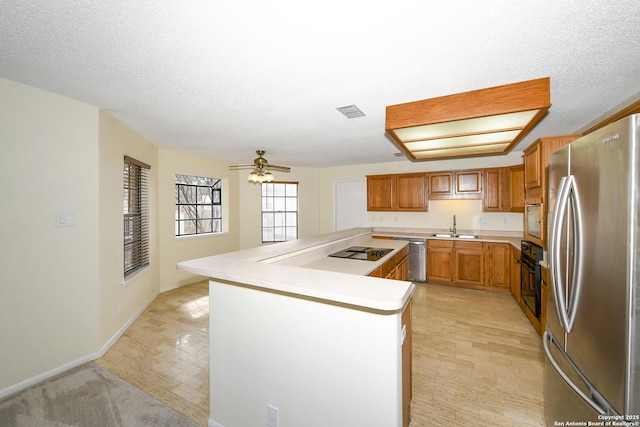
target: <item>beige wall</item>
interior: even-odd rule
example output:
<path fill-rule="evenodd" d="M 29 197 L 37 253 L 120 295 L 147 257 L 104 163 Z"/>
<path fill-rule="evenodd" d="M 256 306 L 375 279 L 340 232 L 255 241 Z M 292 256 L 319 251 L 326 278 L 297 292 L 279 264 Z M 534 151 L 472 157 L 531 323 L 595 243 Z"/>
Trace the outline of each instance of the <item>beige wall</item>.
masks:
<path fill-rule="evenodd" d="M 101 111 L 99 130 L 99 195 L 100 279 L 99 310 L 100 318 L 99 343 L 102 345 L 111 339 L 137 312 L 154 298 L 159 291 L 159 285 L 158 200 L 158 148 L 108 113 Z M 123 213 L 122 209 L 123 191 L 123 161 L 125 154 L 151 166 L 149 177 L 149 200 L 150 228 L 149 233 L 150 267 L 123 287 Z"/>
<path fill-rule="evenodd" d="M 98 346 L 99 302 L 99 260 L 98 209 L 99 185 L 97 171 L 99 166 L 98 129 L 99 113 L 96 107 L 0 78 L 0 143 L 2 147 L 0 158 L 0 231 L 3 246 L 0 252 L 0 335 L 2 342 L 0 353 L 0 390 L 95 352 Z M 56 211 L 75 214 L 75 227 L 55 227 Z"/>
<path fill-rule="evenodd" d="M 237 250 L 240 232 L 239 219 L 239 202 L 238 175 L 237 171 L 228 171 L 229 163 L 213 159 L 189 155 L 161 149 L 159 153 L 159 217 L 158 226 L 161 251 L 159 255 L 160 281 L 160 290 L 167 290 L 202 279 L 197 276 L 177 270 L 175 265 L 181 261 Z M 176 174 L 182 174 L 223 179 L 223 190 L 222 197 L 224 209 L 223 213 L 224 225 L 222 234 L 176 238 L 174 225 L 175 215 L 175 198 L 174 187 Z"/>

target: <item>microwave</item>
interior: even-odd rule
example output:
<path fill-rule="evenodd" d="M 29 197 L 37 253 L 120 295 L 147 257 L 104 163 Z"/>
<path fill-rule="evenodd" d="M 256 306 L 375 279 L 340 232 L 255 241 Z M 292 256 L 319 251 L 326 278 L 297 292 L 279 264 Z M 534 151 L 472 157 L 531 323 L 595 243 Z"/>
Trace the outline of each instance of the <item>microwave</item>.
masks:
<path fill-rule="evenodd" d="M 541 220 L 542 208 L 541 204 L 526 204 L 526 233 L 531 236 L 541 238 Z"/>

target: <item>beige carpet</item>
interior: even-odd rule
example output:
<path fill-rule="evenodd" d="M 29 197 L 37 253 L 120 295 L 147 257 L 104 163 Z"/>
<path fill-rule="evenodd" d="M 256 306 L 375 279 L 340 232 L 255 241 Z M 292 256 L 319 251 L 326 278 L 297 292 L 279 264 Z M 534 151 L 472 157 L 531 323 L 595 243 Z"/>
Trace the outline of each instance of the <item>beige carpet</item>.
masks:
<path fill-rule="evenodd" d="M 0 401 L 0 427 L 45 427 L 124 426 L 128 427 L 147 426 L 196 427 L 196 423 L 99 366 L 93 363 L 87 363 Z"/>

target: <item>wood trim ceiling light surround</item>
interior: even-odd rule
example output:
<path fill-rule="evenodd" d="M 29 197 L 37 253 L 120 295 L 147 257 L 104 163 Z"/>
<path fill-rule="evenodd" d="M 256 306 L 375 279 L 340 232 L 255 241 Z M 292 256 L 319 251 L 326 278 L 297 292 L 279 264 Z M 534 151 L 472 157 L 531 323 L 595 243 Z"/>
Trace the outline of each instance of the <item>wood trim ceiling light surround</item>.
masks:
<path fill-rule="evenodd" d="M 448 158 L 500 154 L 510 151 L 546 114 L 550 106 L 550 79 L 547 77 L 538 79 L 510 84 L 386 107 L 386 131 L 410 160 L 419 161 Z"/>

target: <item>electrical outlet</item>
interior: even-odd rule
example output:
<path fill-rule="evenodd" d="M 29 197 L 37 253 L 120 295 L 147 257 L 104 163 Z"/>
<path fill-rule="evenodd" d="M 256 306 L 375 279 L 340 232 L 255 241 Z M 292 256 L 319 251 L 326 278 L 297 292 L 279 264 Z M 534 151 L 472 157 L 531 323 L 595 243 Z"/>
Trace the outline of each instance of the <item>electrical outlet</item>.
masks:
<path fill-rule="evenodd" d="M 268 404 L 267 409 L 267 427 L 278 427 L 278 408 L 270 404 Z"/>
<path fill-rule="evenodd" d="M 122 314 L 122 305 L 118 305 L 117 308 L 118 319 L 119 318 L 120 318 Z"/>

